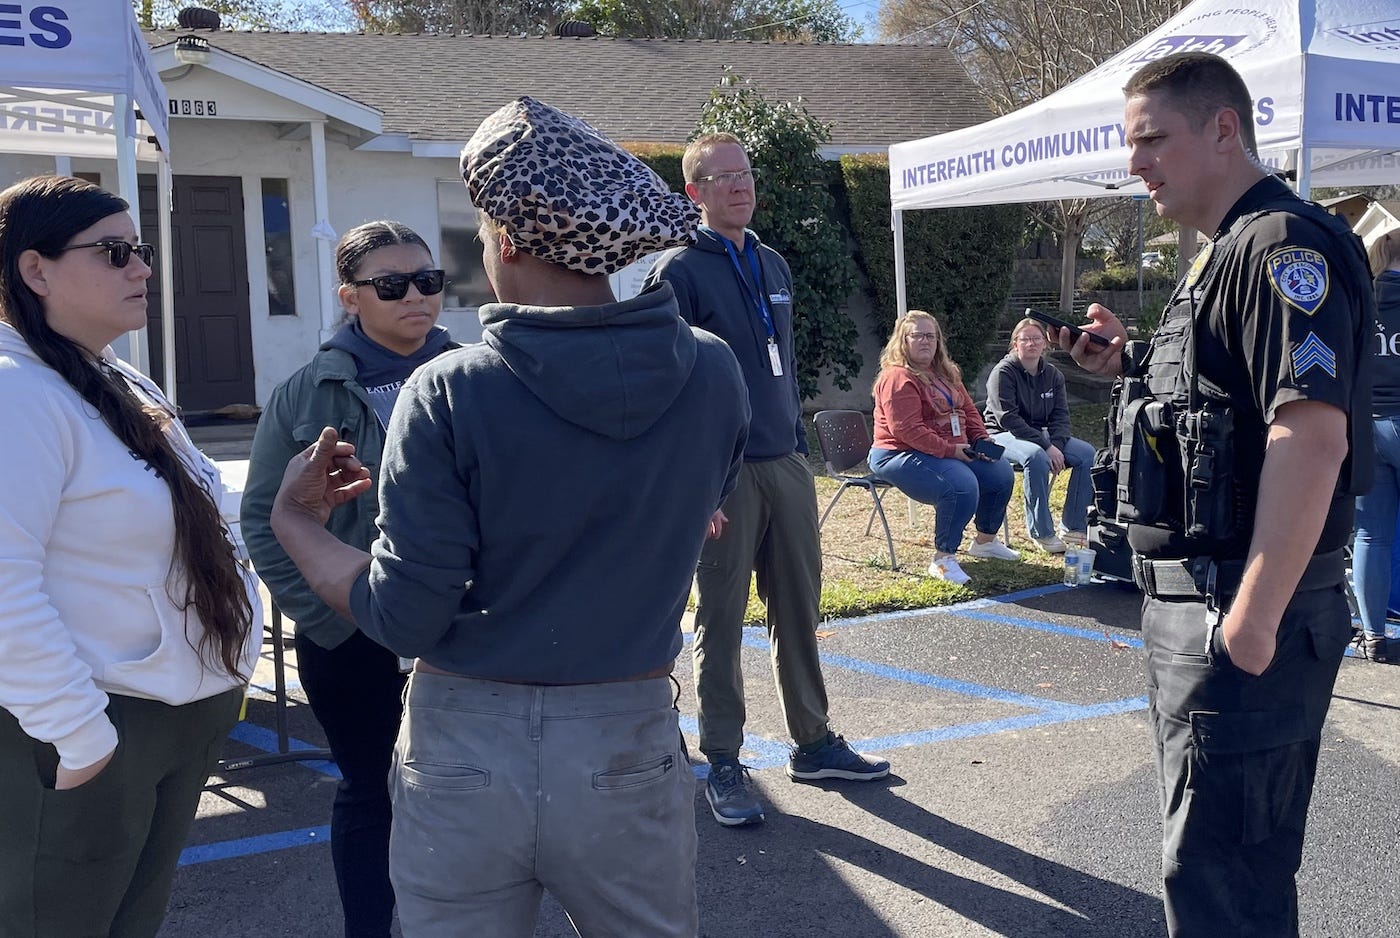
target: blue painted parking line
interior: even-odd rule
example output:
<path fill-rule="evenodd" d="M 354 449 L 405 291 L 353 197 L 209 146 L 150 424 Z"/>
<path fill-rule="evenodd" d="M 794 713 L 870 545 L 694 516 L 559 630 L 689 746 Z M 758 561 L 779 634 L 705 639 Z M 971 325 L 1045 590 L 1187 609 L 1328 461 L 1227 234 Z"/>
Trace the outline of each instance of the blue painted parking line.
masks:
<path fill-rule="evenodd" d="M 875 752 L 1032 728 L 1144 710 L 1149 706 L 1145 696 L 1105 703 L 1081 706 L 1065 705 L 1052 709 L 993 720 L 962 724 L 859 740 L 852 744 L 859 750 Z"/>
<path fill-rule="evenodd" d="M 1052 709 L 1063 706 L 1062 702 L 1046 698 L 1031 696 L 1003 689 L 871 662 L 843 655 L 821 653 L 822 664 L 879 677 L 885 679 L 1037 710 Z"/>
<path fill-rule="evenodd" d="M 1040 631 L 1101 642 L 1122 644 L 1135 648 L 1143 647 L 1142 639 L 1134 636 L 1113 634 L 1106 629 L 1097 630 L 1080 628 L 1026 618 L 1007 616 L 979 610 L 963 610 L 957 613 L 961 617 L 1021 628 Z"/>
<path fill-rule="evenodd" d="M 244 721 L 236 725 L 230 734 L 229 738 L 264 752 L 272 753 L 277 751 L 277 737 L 275 731 Z M 334 762 L 321 760 L 299 762 L 298 764 L 335 779 L 341 779 L 341 773 Z M 291 751 L 322 748 L 295 738 L 289 738 L 288 746 Z"/>
<path fill-rule="evenodd" d="M 182 851 L 178 866 L 185 866 L 288 849 L 295 847 L 319 845 L 330 842 L 330 826 L 313 827 L 188 847 Z"/>

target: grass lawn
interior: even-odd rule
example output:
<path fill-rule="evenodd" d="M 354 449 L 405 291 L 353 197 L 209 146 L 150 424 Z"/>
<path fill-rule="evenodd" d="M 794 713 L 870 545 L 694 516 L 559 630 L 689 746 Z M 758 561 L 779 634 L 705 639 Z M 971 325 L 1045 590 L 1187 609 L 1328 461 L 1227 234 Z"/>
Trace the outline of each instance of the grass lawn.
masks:
<path fill-rule="evenodd" d="M 821 611 L 824 618 L 848 617 L 886 611 L 926 608 L 1062 581 L 1062 557 L 1044 553 L 1030 541 L 1025 527 L 1020 473 L 1008 510 L 1011 530 L 1010 546 L 1022 552 L 1021 561 L 974 560 L 961 554 L 958 561 L 973 579 L 963 587 L 929 577 L 925 572 L 933 556 L 933 528 L 935 516 L 933 506 L 915 504 L 914 523 L 910 522 L 907 498 L 896 490 L 886 490 L 882 498 L 893 537 L 898 570 L 891 570 L 888 549 L 877 517 L 868 537 L 865 532 L 873 505 L 867 492 L 852 488 L 844 494 L 822 529 L 823 569 Z M 1102 421 L 1107 404 L 1083 404 L 1071 408 L 1074 435 L 1099 446 L 1103 439 Z M 819 514 L 824 511 L 839 483 L 827 476 L 814 433 L 809 430 Z M 1057 519 L 1067 484 L 1067 473 L 1061 473 L 1052 486 L 1052 501 Z M 750 623 L 762 623 L 765 609 L 752 592 L 746 617 Z M 974 527 L 969 524 L 963 547 L 971 543 Z"/>

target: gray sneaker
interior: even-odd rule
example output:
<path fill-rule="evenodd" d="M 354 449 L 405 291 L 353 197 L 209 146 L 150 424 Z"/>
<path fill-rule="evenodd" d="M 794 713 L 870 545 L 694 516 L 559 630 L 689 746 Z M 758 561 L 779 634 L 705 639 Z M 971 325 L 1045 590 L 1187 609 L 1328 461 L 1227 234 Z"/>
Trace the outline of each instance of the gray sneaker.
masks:
<path fill-rule="evenodd" d="M 739 826 L 761 823 L 764 819 L 764 810 L 762 804 L 748 789 L 748 769 L 737 762 L 717 762 L 711 764 L 705 788 L 706 797 L 716 821 L 725 826 Z"/>

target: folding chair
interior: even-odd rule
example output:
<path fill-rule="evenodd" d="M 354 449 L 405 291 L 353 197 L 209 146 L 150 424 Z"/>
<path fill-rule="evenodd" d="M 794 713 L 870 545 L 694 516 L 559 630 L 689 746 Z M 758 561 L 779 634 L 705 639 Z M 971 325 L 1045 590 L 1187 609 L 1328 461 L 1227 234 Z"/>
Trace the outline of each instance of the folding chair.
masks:
<path fill-rule="evenodd" d="M 862 412 L 849 410 L 828 410 L 815 413 L 814 420 L 820 446 L 829 477 L 839 481 L 840 485 L 822 515 L 819 524 L 819 531 L 841 496 L 849 487 L 860 487 L 869 492 L 873 500 L 873 506 L 865 533 L 869 536 L 877 513 L 882 523 L 890 555 L 892 571 L 898 569 L 890 527 L 883 509 L 880 490 L 894 487 L 869 473 L 862 475 L 849 474 L 849 470 L 863 463 L 867 458 L 871 445 L 871 438 Z"/>

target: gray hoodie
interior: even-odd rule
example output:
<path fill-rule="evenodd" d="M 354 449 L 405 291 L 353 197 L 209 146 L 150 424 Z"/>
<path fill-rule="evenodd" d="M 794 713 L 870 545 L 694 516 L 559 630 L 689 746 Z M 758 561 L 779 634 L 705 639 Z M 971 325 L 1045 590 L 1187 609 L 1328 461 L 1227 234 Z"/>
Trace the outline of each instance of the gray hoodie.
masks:
<path fill-rule="evenodd" d="M 724 342 L 680 320 L 671 288 L 665 284 L 629 301 L 596 307 L 543 308 L 496 304 L 481 307 L 485 344 L 446 353 L 418 369 L 401 392 L 388 430 L 380 481 L 380 536 L 372 548 L 373 563 L 354 585 L 351 604 L 359 627 L 389 649 L 443 669 L 485 679 L 544 684 L 589 683 L 619 679 L 663 667 L 681 650 L 679 623 L 710 516 L 734 485 L 747 436 L 748 406 L 739 367 Z"/>

